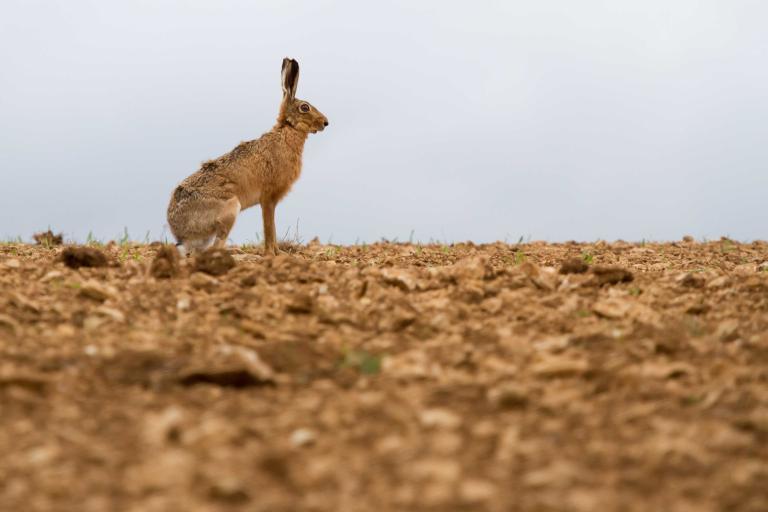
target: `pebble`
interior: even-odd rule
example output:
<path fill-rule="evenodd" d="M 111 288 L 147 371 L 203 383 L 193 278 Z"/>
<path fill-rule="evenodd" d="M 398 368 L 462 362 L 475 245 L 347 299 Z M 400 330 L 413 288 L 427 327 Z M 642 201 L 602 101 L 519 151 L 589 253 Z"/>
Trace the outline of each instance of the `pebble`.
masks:
<path fill-rule="evenodd" d="M 479 503 L 491 500 L 497 493 L 497 487 L 490 481 L 479 479 L 469 479 L 461 482 L 459 489 L 459 493 L 461 500 L 467 503 Z"/>
<path fill-rule="evenodd" d="M 80 295 L 97 301 L 103 302 L 107 300 L 116 298 L 118 294 L 116 290 L 111 286 L 100 283 L 94 280 L 90 280 L 81 284 L 79 292 Z"/>
<path fill-rule="evenodd" d="M 307 446 L 312 444 L 316 441 L 316 437 L 315 433 L 311 430 L 306 428 L 300 428 L 291 432 L 290 440 L 291 444 L 296 447 L 300 447 Z"/>
<path fill-rule="evenodd" d="M 447 409 L 437 408 L 433 408 L 422 411 L 419 418 L 423 426 L 433 428 L 440 428 L 451 429 L 458 428 L 462 422 L 460 416 Z"/>
<path fill-rule="evenodd" d="M 201 290 L 207 291 L 209 292 L 215 290 L 219 283 L 217 279 L 201 272 L 194 272 L 190 277 L 189 281 L 191 286 L 196 289 Z"/>
<path fill-rule="evenodd" d="M 604 318 L 611 319 L 620 319 L 625 317 L 629 312 L 632 306 L 631 301 L 615 298 L 613 299 L 607 299 L 601 300 L 592 305 L 592 309 L 596 314 Z"/>
<path fill-rule="evenodd" d="M 4 261 L 4 265 L 8 268 L 15 269 L 21 268 L 21 264 L 19 260 L 15 258 L 14 258 L 9 259 Z"/>

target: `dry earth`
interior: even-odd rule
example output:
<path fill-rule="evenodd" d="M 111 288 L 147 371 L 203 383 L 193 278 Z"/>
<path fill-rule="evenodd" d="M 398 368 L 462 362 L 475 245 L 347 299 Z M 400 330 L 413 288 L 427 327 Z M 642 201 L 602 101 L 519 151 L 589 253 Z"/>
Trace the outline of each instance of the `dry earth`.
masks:
<path fill-rule="evenodd" d="M 174 261 L 175 252 L 159 246 L 111 245 L 101 248 L 108 258 L 68 252 L 66 264 L 108 265 L 73 269 L 61 262 L 63 247 L 0 244 L 0 509 L 4 511 L 566 511 L 767 511 L 768 495 L 768 243 L 739 244 L 725 239 L 710 243 L 633 244 L 625 243 L 420 246 L 396 244 L 344 247 L 309 244 L 277 258 L 262 258 L 257 249 L 235 248 L 201 262 Z"/>

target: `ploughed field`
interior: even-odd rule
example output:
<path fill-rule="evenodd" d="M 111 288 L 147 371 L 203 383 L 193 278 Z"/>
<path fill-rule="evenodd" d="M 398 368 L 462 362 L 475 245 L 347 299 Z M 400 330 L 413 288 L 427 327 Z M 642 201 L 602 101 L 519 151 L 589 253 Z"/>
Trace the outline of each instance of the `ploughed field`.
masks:
<path fill-rule="evenodd" d="M 742 244 L 725 239 L 713 242 L 646 243 L 439 245 L 381 244 L 347 247 L 314 244 L 286 247 L 288 254 L 265 259 L 258 248 L 239 248 L 176 262 L 174 250 L 160 245 L 108 245 L 89 252 L 58 245 L 0 244 L 0 510 L 37 511 L 515 511 L 768 511 L 768 243 Z"/>

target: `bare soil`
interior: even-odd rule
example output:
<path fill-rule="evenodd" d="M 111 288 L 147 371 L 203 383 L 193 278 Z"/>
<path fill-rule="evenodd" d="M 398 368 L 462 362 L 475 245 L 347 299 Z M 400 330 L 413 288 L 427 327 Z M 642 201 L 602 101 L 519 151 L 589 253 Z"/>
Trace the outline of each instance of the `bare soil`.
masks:
<path fill-rule="evenodd" d="M 397 244 L 345 247 L 311 244 L 274 258 L 261 257 L 259 249 L 238 248 L 197 261 L 179 259 L 163 246 L 109 245 L 99 249 L 107 258 L 57 245 L 0 244 L 0 510 L 17 511 L 637 511 L 766 511 L 768 500 L 768 243 L 743 244 L 725 240 L 707 243 L 637 244 L 621 243 L 421 246 Z"/>

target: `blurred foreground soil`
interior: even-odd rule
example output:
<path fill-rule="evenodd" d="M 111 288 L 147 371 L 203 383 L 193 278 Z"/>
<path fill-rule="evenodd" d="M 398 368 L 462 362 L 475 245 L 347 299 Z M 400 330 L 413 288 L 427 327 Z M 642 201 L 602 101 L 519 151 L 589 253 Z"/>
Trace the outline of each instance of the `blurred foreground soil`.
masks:
<path fill-rule="evenodd" d="M 72 252 L 67 246 L 0 244 L 0 511 L 270 511 L 755 511 L 768 511 L 768 243 L 743 244 L 724 239 L 716 242 L 647 243 L 436 245 L 381 244 L 347 247 L 313 244 L 289 247 L 290 254 L 265 259 L 258 248 L 234 248 L 200 261 L 176 259 L 174 250 L 159 246 L 113 244 L 95 249 L 105 255 Z"/>

